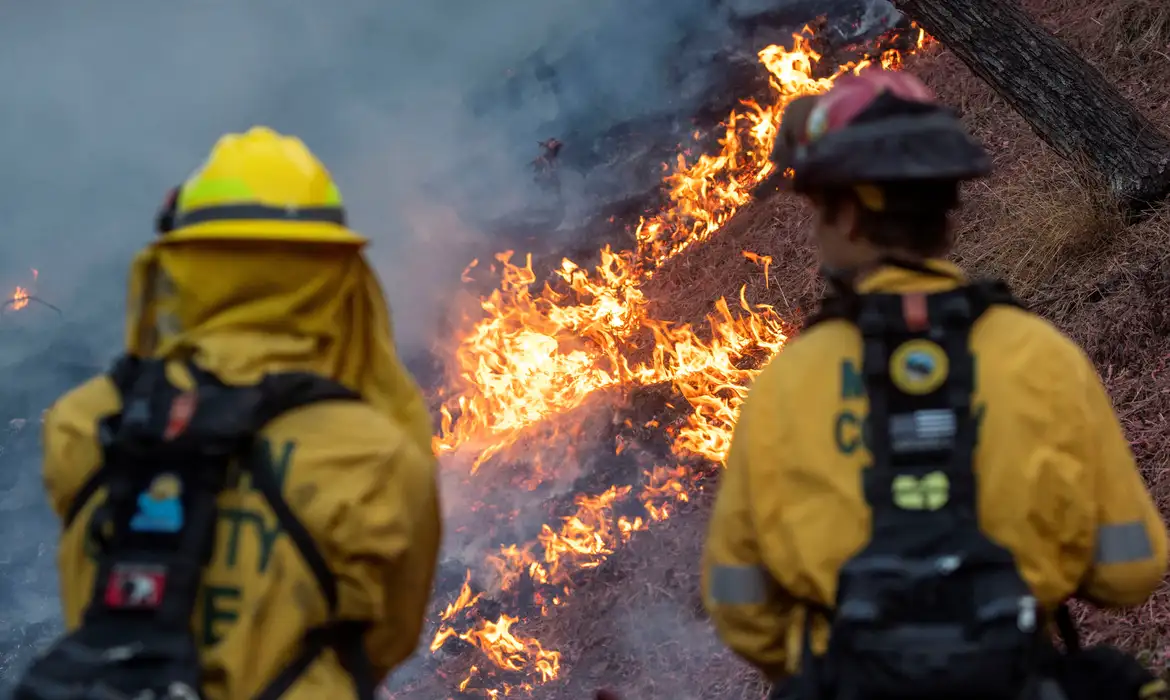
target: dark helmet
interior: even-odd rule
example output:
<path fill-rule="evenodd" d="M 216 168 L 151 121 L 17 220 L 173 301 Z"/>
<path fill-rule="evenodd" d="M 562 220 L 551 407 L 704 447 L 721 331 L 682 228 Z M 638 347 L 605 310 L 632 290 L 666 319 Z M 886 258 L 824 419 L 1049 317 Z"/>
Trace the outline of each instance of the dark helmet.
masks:
<path fill-rule="evenodd" d="M 792 189 L 803 193 L 822 188 L 895 185 L 901 183 L 956 182 L 984 177 L 991 172 L 991 160 L 981 144 L 968 134 L 953 111 L 937 102 L 928 88 L 914 76 L 901 72 L 873 69 L 841 77 L 826 94 L 798 97 L 786 106 L 772 156 L 779 173 L 793 169 Z"/>

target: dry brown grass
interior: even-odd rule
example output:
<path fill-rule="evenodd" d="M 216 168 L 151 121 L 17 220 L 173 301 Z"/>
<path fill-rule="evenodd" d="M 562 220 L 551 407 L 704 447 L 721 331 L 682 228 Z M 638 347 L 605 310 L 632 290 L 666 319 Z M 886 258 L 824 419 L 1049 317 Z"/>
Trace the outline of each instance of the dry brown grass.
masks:
<path fill-rule="evenodd" d="M 956 260 L 974 274 L 1004 276 L 1027 302 L 1083 344 L 1105 378 L 1154 495 L 1170 514 L 1170 269 L 1170 205 L 1138 226 L 1127 227 L 1086 168 L 1057 158 L 993 92 L 944 49 L 937 47 L 908 66 L 954 107 L 994 154 L 996 175 L 969 187 L 958 219 Z M 565 680 L 538 689 L 537 697 L 560 700 L 589 698 L 596 687 L 614 687 L 624 699 L 759 699 L 766 689 L 757 677 L 718 645 L 699 605 L 697 564 L 710 500 L 709 488 L 673 519 L 639 535 L 599 569 L 582 579 L 569 604 L 525 628 L 566 654 Z M 747 206 L 718 236 L 659 271 L 647 292 L 657 317 L 699 323 L 719 296 L 733 297 L 746 283 L 749 300 L 773 304 L 784 318 L 798 325 L 821 293 L 813 251 L 803 238 L 809 214 L 802 202 L 780 195 L 770 201 Z M 1093 62 L 1152 120 L 1170 131 L 1170 7 L 1162 0 L 1104 0 L 1098 4 L 1067 0 L 1023 0 L 1031 13 Z M 1170 645 L 1170 588 L 1165 587 L 1141 610 L 1118 614 L 1077 610 L 1091 638 L 1121 643 L 1164 665 Z M 773 257 L 767 287 L 762 269 L 741 255 L 743 250 Z"/>

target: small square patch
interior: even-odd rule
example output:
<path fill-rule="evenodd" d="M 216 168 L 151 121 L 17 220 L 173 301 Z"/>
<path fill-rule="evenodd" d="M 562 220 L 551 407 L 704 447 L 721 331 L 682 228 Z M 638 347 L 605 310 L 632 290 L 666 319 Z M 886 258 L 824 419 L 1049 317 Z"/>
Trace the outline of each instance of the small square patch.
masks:
<path fill-rule="evenodd" d="M 153 609 L 161 605 L 166 586 L 167 573 L 165 567 L 148 565 L 133 565 L 119 564 L 114 567 L 107 580 L 104 601 L 109 608 L 132 609 Z"/>

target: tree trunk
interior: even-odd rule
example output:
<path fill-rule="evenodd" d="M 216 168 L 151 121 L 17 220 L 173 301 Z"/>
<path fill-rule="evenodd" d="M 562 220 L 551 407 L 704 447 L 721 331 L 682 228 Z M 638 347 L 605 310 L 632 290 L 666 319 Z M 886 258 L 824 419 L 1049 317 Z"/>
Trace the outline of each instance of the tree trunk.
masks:
<path fill-rule="evenodd" d="M 955 54 L 1014 108 L 1043 140 L 1063 157 L 1084 156 L 1100 171 L 1113 195 L 1134 215 L 1170 195 L 1170 138 L 1140 114 L 1097 69 L 1089 64 L 1062 41 L 1037 24 L 1018 5 L 1019 0 L 894 0 L 894 5 Z"/>

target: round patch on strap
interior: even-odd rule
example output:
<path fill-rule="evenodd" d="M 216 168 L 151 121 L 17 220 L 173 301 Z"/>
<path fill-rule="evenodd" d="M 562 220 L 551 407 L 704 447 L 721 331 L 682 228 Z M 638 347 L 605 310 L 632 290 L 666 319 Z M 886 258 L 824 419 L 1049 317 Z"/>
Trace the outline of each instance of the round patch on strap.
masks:
<path fill-rule="evenodd" d="M 939 345 L 931 341 L 923 339 L 914 339 L 904 343 L 894 350 L 890 359 L 889 371 L 892 382 L 902 392 L 913 395 L 925 395 L 937 390 L 946 380 L 949 370 L 948 356 Z"/>

